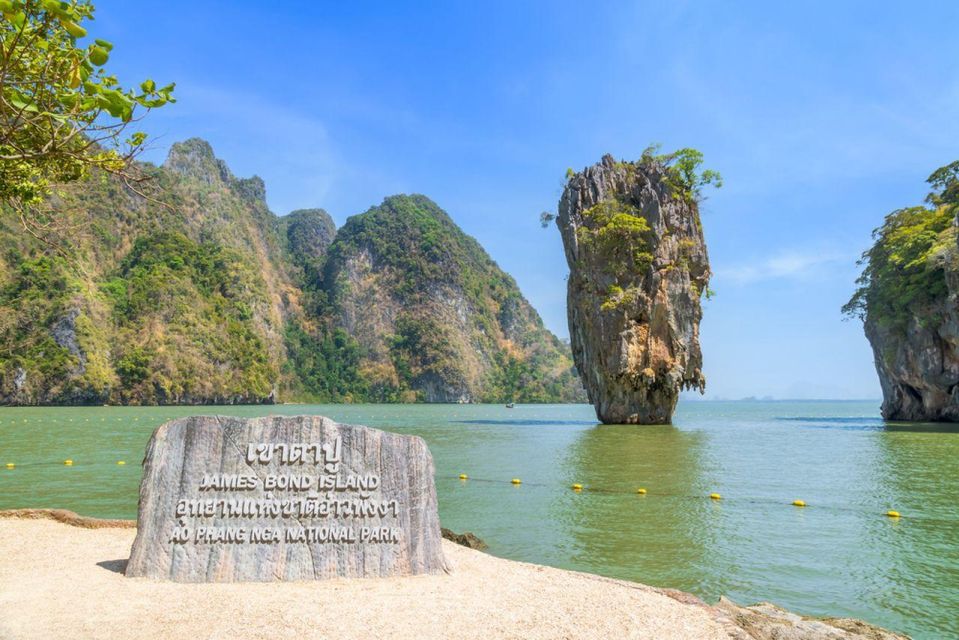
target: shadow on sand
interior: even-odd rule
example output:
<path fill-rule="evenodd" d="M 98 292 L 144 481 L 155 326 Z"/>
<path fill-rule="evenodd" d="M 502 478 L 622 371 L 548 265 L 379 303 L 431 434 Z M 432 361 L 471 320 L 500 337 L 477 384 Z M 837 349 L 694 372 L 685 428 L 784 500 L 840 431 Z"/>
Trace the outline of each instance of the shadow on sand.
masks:
<path fill-rule="evenodd" d="M 128 563 L 128 559 L 119 559 L 117 560 L 111 560 L 98 562 L 97 566 L 110 571 L 121 574 L 124 574 Z"/>

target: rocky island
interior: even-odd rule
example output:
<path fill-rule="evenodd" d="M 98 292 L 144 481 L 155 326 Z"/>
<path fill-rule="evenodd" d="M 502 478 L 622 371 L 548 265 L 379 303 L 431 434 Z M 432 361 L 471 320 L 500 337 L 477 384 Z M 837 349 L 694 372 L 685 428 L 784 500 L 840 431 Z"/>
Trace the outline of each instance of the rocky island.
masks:
<path fill-rule="evenodd" d="M 669 424 L 681 389 L 705 389 L 699 340 L 700 300 L 708 291 L 710 269 L 697 203 L 700 187 L 719 182 L 719 175 L 709 171 L 695 173 L 702 156 L 690 148 L 667 156 L 656 155 L 651 147 L 637 162 L 619 162 L 607 154 L 600 162 L 577 173 L 569 172 L 556 217 L 570 271 L 567 287 L 568 320 L 574 360 L 599 419 L 605 423 Z"/>
<path fill-rule="evenodd" d="M 872 347 L 883 394 L 882 415 L 887 420 L 910 421 L 959 421 L 959 251 L 956 214 L 959 207 L 959 165 L 958 161 L 934 171 L 927 181 L 933 188 L 927 199 L 928 206 L 909 207 L 895 211 L 886 217 L 884 225 L 874 231 L 875 244 L 863 256 L 864 271 L 858 282 L 860 286 L 844 309 L 845 314 L 862 318 L 866 335 Z"/>

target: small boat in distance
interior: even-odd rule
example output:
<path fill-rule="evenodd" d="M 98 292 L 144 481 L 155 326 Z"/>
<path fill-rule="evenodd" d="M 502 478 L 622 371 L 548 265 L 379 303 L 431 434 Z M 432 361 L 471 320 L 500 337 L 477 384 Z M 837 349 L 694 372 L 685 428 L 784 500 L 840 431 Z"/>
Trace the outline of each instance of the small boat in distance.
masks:
<path fill-rule="evenodd" d="M 513 406 L 515 406 L 513 402 L 510 402 L 505 405 L 505 407 L 511 409 L 515 407 Z"/>

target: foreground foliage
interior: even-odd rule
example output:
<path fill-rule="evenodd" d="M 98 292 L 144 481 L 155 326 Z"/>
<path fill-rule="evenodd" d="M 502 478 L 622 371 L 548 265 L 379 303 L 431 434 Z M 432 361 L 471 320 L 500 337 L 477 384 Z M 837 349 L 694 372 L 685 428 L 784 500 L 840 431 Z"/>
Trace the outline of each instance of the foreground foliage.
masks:
<path fill-rule="evenodd" d="M 50 193 L 52 185 L 73 182 L 88 176 L 95 169 L 123 175 L 132 157 L 143 147 L 147 136 L 142 132 L 126 133 L 127 126 L 138 118 L 138 110 L 148 110 L 172 102 L 173 85 L 158 87 L 153 80 L 146 80 L 136 89 L 126 89 L 104 69 L 112 49 L 112 43 L 99 39 L 81 45 L 88 32 L 82 24 L 93 19 L 94 5 L 87 0 L 0 0 L 0 138 L 0 201 L 26 209 L 41 204 Z"/>

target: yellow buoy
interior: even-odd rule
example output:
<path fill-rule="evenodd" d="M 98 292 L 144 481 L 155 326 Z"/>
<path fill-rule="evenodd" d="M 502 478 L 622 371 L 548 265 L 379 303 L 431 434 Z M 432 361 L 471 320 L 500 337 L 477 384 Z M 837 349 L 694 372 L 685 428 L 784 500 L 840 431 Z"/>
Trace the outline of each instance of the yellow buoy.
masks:
<path fill-rule="evenodd" d="M 582 485 L 577 483 L 578 484 L 574 484 L 570 487 L 575 491 L 580 491 L 584 488 L 583 487 Z"/>
<path fill-rule="evenodd" d="M 466 474 L 460 474 L 459 477 L 460 480 L 466 480 L 468 479 L 468 475 Z"/>
<path fill-rule="evenodd" d="M 792 501 L 792 505 L 798 507 L 805 507 L 806 503 L 802 500 L 797 500 L 799 499 Z"/>
<path fill-rule="evenodd" d="M 10 462 L 5 465 L 7 469 L 11 469 L 15 468 L 15 464 L 11 462 Z"/>
<path fill-rule="evenodd" d="M 121 465 L 121 466 L 126 464 L 126 462 L 122 460 L 118 461 L 117 460 L 117 465 Z"/>
<path fill-rule="evenodd" d="M 72 466 L 73 464 L 73 460 L 71 459 L 67 459 L 62 463 L 66 466 Z"/>
<path fill-rule="evenodd" d="M 643 495 L 647 494 L 647 490 L 644 488 L 638 488 L 636 491 L 637 494 Z"/>
<path fill-rule="evenodd" d="M 721 495 L 718 493 L 711 493 L 709 497 L 713 500 L 721 500 Z"/>
<path fill-rule="evenodd" d="M 514 485 L 519 485 L 521 484 L 521 480 L 518 478 L 513 478 L 510 482 Z"/>
<path fill-rule="evenodd" d="M 891 511 L 887 511 L 886 515 L 891 518 L 900 518 L 901 516 L 899 512 L 894 510 L 889 510 Z"/>

